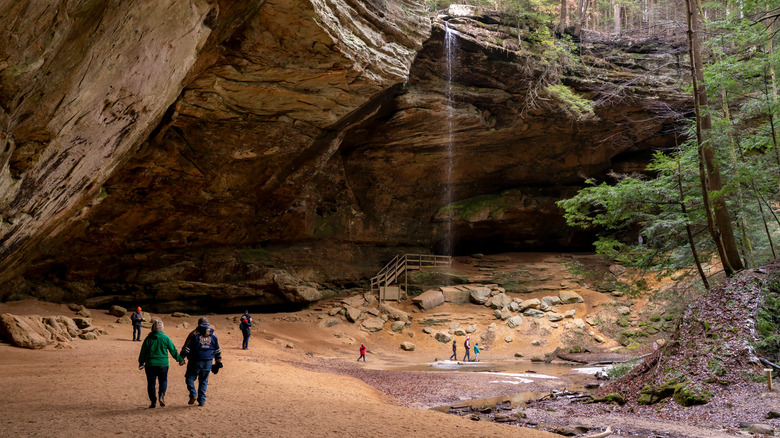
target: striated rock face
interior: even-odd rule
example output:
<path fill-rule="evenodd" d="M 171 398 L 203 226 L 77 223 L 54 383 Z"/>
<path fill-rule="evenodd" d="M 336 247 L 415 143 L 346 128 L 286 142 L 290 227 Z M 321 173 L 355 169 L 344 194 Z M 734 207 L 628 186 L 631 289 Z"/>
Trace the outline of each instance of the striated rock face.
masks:
<path fill-rule="evenodd" d="M 50 11 L 37 2 L 18 2 L 0 9 L 0 28 L 17 44 L 1 49 L 0 88 L 0 165 L 0 297 L 19 292 L 73 301 L 109 295 L 112 302 L 150 303 L 156 311 L 255 305 L 305 304 L 328 295 L 327 290 L 358 285 L 398 252 L 430 251 L 442 247 L 446 229 L 454 229 L 456 249 L 490 251 L 582 246 L 588 239 L 566 228 L 554 202 L 577 191 L 585 177 L 641 169 L 650 150 L 672 146 L 686 101 L 673 86 L 679 77 L 676 52 L 661 44 L 583 43 L 578 61 L 554 59 L 539 49 L 531 23 L 515 28 L 498 24 L 502 18 L 467 15 L 449 19 L 451 50 L 448 64 L 443 20 L 432 26 L 421 0 L 211 1 L 172 1 L 167 11 L 152 1 L 138 5 L 85 6 L 71 12 L 69 1 Z M 578 113 L 545 87 L 553 75 L 594 106 L 593 112 Z M 52 33 L 37 43 L 24 39 L 31 23 Z M 29 15 L 24 24 L 7 17 Z"/>

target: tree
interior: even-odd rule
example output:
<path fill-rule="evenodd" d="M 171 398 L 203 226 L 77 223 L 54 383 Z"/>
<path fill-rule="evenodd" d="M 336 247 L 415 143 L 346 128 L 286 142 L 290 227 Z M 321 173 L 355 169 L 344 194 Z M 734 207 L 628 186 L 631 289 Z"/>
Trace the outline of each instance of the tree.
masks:
<path fill-rule="evenodd" d="M 699 37 L 699 0 L 686 0 L 689 50 L 696 122 L 696 136 L 699 149 L 700 164 L 699 169 L 703 202 L 707 216 L 708 228 L 717 248 L 726 273 L 730 275 L 744 267 L 741 259 L 731 223 L 731 219 L 727 205 L 717 158 L 713 147 L 705 136 L 712 125 L 708 105 L 708 100 L 705 86 Z"/>

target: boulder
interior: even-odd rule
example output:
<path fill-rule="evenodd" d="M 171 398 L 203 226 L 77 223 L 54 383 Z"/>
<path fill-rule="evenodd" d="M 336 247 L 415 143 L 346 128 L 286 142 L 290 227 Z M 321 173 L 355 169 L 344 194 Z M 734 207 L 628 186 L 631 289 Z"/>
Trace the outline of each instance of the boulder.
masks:
<path fill-rule="evenodd" d="M 476 323 L 466 328 L 466 333 L 469 334 L 474 333 L 477 329 Z"/>
<path fill-rule="evenodd" d="M 460 328 L 461 324 L 458 322 L 454 322 L 450 324 L 449 328 L 453 330 Z"/>
<path fill-rule="evenodd" d="M 565 312 L 564 311 L 563 317 L 566 318 L 574 318 L 576 311 L 575 309 L 571 309 Z"/>
<path fill-rule="evenodd" d="M 566 436 L 571 436 L 580 435 L 588 432 L 589 428 L 582 426 L 575 426 L 567 425 L 565 426 L 560 426 L 556 428 L 555 433 Z"/>
<path fill-rule="evenodd" d="M 401 321 L 405 323 L 409 323 L 411 319 L 408 313 L 394 307 L 389 304 L 385 303 L 380 303 L 379 306 L 380 311 L 388 315 L 389 319 L 397 321 Z"/>
<path fill-rule="evenodd" d="M 559 292 L 559 297 L 562 304 L 569 304 L 580 303 L 584 301 L 582 297 L 577 293 L 573 291 L 569 290 L 563 290 Z"/>
<path fill-rule="evenodd" d="M 348 321 L 354 323 L 358 320 L 362 313 L 360 309 L 352 307 L 347 307 L 346 310 L 345 315 Z"/>
<path fill-rule="evenodd" d="M 366 303 L 366 306 L 370 307 L 374 307 L 377 305 L 378 301 L 377 297 L 374 294 L 370 293 L 365 293 L 363 296 Z"/>
<path fill-rule="evenodd" d="M 445 302 L 460 304 L 468 303 L 470 299 L 470 292 L 469 290 L 453 287 L 441 287 Z"/>
<path fill-rule="evenodd" d="M 458 328 L 453 331 L 453 334 L 456 336 L 466 336 L 467 334 L 467 332 L 462 328 Z"/>
<path fill-rule="evenodd" d="M 546 296 L 541 299 L 541 301 L 549 306 L 557 305 L 561 304 L 561 300 L 559 297 L 555 296 Z"/>
<path fill-rule="evenodd" d="M 499 293 L 495 295 L 490 299 L 490 306 L 494 308 L 500 309 L 504 308 L 508 306 L 514 301 L 504 293 Z"/>
<path fill-rule="evenodd" d="M 508 336 L 506 337 L 504 338 L 506 339 L 504 339 L 506 343 L 510 343 L 513 342 L 513 338 Z"/>
<path fill-rule="evenodd" d="M 322 328 L 326 328 L 331 327 L 336 325 L 340 322 L 338 319 L 334 318 L 326 318 L 328 319 L 324 319 L 318 323 L 318 327 Z"/>
<path fill-rule="evenodd" d="M 53 336 L 45 327 L 38 317 L 33 316 L 29 317 L 9 314 L 2 314 L 0 317 L 0 336 L 8 342 L 19 347 L 33 349 L 41 349 L 53 342 Z"/>
<path fill-rule="evenodd" d="M 83 333 L 79 335 L 79 338 L 86 340 L 97 340 L 98 338 L 98 334 L 94 332 L 86 332 L 88 333 Z"/>
<path fill-rule="evenodd" d="M 173 312 L 171 315 L 171 317 L 178 318 L 187 318 L 192 317 L 188 314 L 183 312 Z M 118 316 L 124 316 L 122 315 L 115 315 Z"/>
<path fill-rule="evenodd" d="M 365 330 L 369 332 L 374 332 L 382 330 L 384 325 L 384 321 L 379 318 L 366 318 L 361 324 L 361 329 Z"/>
<path fill-rule="evenodd" d="M 507 323 L 508 327 L 513 328 L 514 328 L 522 324 L 523 320 L 522 316 L 517 315 L 507 319 Z"/>
<path fill-rule="evenodd" d="M 132 322 L 129 316 L 124 316 L 117 319 L 116 322 L 120 324 L 131 324 Z"/>
<path fill-rule="evenodd" d="M 76 311 L 76 315 L 86 318 L 90 318 L 91 316 L 91 314 L 89 310 L 85 308 L 83 308 L 77 312 Z"/>
<path fill-rule="evenodd" d="M 345 306 L 350 307 L 354 307 L 358 308 L 363 307 L 366 303 L 365 299 L 363 295 L 356 295 L 345 298 L 341 301 Z"/>
<path fill-rule="evenodd" d="M 444 331 L 440 331 L 435 334 L 435 339 L 440 342 L 444 343 L 448 343 L 452 341 L 453 337 L 448 333 Z"/>
<path fill-rule="evenodd" d="M 434 308 L 444 303 L 444 296 L 441 290 L 435 289 L 431 289 L 418 296 L 413 298 L 412 301 L 414 303 L 424 310 L 429 310 Z"/>
<path fill-rule="evenodd" d="M 623 316 L 630 315 L 631 311 L 631 309 L 627 306 L 619 306 L 615 308 L 617 312 L 618 313 Z"/>
<path fill-rule="evenodd" d="M 127 312 L 127 311 L 128 310 L 123 307 L 116 305 L 112 305 L 109 310 L 108 313 L 111 315 L 115 316 L 120 317 L 124 316 Z"/>
<path fill-rule="evenodd" d="M 71 337 L 75 337 L 78 335 L 79 331 L 78 327 L 73 319 L 69 317 L 65 316 L 57 316 L 56 318 L 57 322 L 64 325 L 66 330 Z"/>
<path fill-rule="evenodd" d="M 530 308 L 531 309 L 538 309 L 541 305 L 541 301 L 537 298 L 532 298 L 534 299 L 530 299 L 522 301 L 519 305 L 519 311 L 523 311 Z"/>
<path fill-rule="evenodd" d="M 482 305 L 486 304 L 490 296 L 491 289 L 486 288 L 472 288 L 469 293 L 469 298 L 472 303 L 478 304 L 482 304 Z"/>
<path fill-rule="evenodd" d="M 755 435 L 761 435 L 774 436 L 775 432 L 774 428 L 772 426 L 764 424 L 751 424 L 747 429 L 748 432 Z"/>
<path fill-rule="evenodd" d="M 527 316 L 537 318 L 541 318 L 544 316 L 544 312 L 541 311 L 536 309 L 530 308 L 523 310 L 523 314 Z"/>
<path fill-rule="evenodd" d="M 426 334 L 431 334 L 433 332 L 432 328 L 428 327 L 424 327 L 422 331 Z"/>
<path fill-rule="evenodd" d="M 514 301 L 510 303 L 510 304 L 508 307 L 510 311 L 514 312 L 518 312 L 519 310 L 519 303 Z"/>
<path fill-rule="evenodd" d="M 73 320 L 76 325 L 79 329 L 84 329 L 92 325 L 92 320 L 91 318 L 81 317 L 74 317 Z"/>
<path fill-rule="evenodd" d="M 411 343 L 413 342 L 406 341 L 400 344 L 400 348 L 405 351 L 414 351 L 415 348 L 415 344 Z"/>
<path fill-rule="evenodd" d="M 554 322 L 562 320 L 564 317 L 563 315 L 556 313 L 551 313 L 547 315 L 547 318 L 552 322 Z"/>
<path fill-rule="evenodd" d="M 405 323 L 401 321 L 394 321 L 391 325 L 391 329 L 393 332 L 397 332 L 403 330 L 405 326 Z"/>
<path fill-rule="evenodd" d="M 343 307 L 338 306 L 330 309 L 327 313 L 330 316 L 335 316 L 342 312 L 343 308 Z M 355 321 L 350 321 L 353 322 Z"/>

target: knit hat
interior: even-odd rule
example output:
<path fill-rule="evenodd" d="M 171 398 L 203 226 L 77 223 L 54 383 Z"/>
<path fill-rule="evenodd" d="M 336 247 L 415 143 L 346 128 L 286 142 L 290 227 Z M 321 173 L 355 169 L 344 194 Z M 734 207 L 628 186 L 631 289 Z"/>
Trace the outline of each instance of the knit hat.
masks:
<path fill-rule="evenodd" d="M 139 305 L 136 310 L 137 312 L 141 312 L 142 310 L 142 309 Z"/>
<path fill-rule="evenodd" d="M 159 319 L 155 319 L 153 322 L 152 327 L 152 331 L 155 332 L 162 332 L 164 328 L 164 326 L 163 322 Z"/>
<path fill-rule="evenodd" d="M 198 324 L 199 326 L 204 324 L 208 325 L 209 322 L 207 318 L 205 317 L 201 317 L 200 319 L 199 317 Z"/>

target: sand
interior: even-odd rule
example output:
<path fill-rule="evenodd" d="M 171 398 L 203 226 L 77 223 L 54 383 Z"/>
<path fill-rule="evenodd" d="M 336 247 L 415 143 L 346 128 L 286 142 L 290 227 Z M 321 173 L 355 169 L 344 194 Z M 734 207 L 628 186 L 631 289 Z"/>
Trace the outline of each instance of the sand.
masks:
<path fill-rule="evenodd" d="M 471 420 L 434 411 L 408 408 L 360 380 L 348 376 L 310 371 L 294 365 L 319 358 L 350 363 L 357 358 L 359 342 L 369 342 L 368 364 L 353 365 L 378 369 L 394 364 L 430 361 L 433 355 L 447 353 L 447 348 L 415 338 L 421 349 L 409 354 L 398 349 L 393 335 L 371 336 L 343 323 L 328 329 L 316 329 L 315 319 L 287 323 L 278 316 L 256 315 L 256 325 L 248 352 L 240 349 L 240 333 L 232 320 L 236 315 L 209 315 L 221 343 L 225 365 L 218 375 L 211 374 L 205 407 L 187 405 L 188 396 L 184 382 L 184 369 L 171 361 L 166 406 L 149 410 L 144 372 L 138 369 L 137 358 L 141 343 L 131 341 L 131 326 L 115 324 L 116 319 L 99 310 L 92 310 L 96 326 L 116 325 L 97 341 L 76 340 L 74 350 L 26 350 L 0 342 L 0 428 L 3 436 L 107 436 L 111 435 L 170 436 L 215 436 L 234 435 L 286 437 L 450 436 L 467 437 L 552 437 L 557 435 L 525 428 Z M 66 306 L 32 301 L 0 304 L 0 313 L 51 315 L 74 315 Z M 166 325 L 165 331 L 179 347 L 189 330 L 175 326 L 184 321 L 194 325 L 198 316 L 182 319 L 160 314 Z"/>

